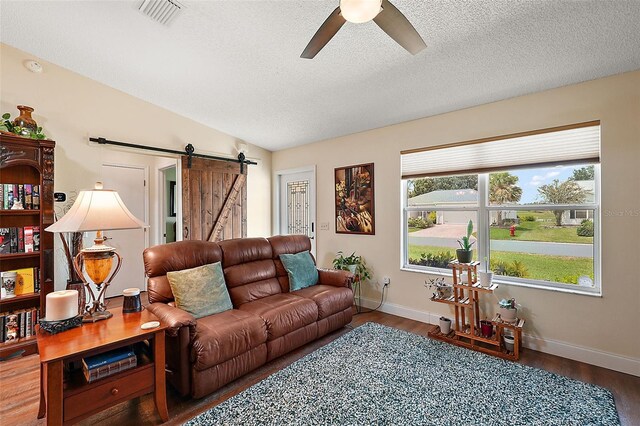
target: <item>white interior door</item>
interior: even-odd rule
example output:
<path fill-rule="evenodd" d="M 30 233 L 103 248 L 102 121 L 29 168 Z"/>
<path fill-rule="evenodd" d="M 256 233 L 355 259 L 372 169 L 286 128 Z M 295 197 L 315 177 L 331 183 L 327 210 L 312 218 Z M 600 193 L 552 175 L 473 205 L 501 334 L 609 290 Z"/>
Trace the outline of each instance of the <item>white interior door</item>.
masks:
<path fill-rule="evenodd" d="M 122 258 L 122 267 L 107 289 L 106 297 L 118 296 L 122 294 L 122 289 L 136 287 L 145 290 L 145 278 L 142 253 L 148 245 L 147 228 L 143 229 L 138 229 L 111 231 L 105 230 L 104 234 L 111 239 L 106 243 L 115 248 Z M 102 165 L 102 173 L 104 188 L 116 190 L 126 206 L 135 216 L 148 224 L 146 180 L 147 170 L 142 166 Z"/>
<path fill-rule="evenodd" d="M 300 234 L 307 235 L 311 238 L 312 248 L 311 252 L 315 255 L 315 230 L 316 206 L 315 183 L 315 175 L 314 171 L 302 171 L 304 172 L 287 173 L 281 174 L 279 178 L 279 188 L 280 210 L 279 224 L 280 234 Z"/>

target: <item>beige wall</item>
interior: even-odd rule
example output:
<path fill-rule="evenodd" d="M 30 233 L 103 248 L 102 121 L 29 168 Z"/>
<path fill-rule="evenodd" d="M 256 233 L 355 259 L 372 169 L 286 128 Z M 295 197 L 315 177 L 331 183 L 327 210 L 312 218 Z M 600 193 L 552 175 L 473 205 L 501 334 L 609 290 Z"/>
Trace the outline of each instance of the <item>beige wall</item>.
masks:
<path fill-rule="evenodd" d="M 55 163 L 55 191 L 68 192 L 92 188 L 94 182 L 101 179 L 100 166 L 103 162 L 144 165 L 150 168 L 150 205 L 151 245 L 156 242 L 162 215 L 156 205 L 158 175 L 155 171 L 159 163 L 166 164 L 165 160 L 160 161 L 155 154 L 145 155 L 138 151 L 120 149 L 89 143 L 88 137 L 103 137 L 113 140 L 180 150 L 188 143 L 192 143 L 198 152 L 234 158 L 237 140 L 233 137 L 47 62 L 40 60 L 45 70 L 40 74 L 31 73 L 22 64 L 27 59 L 37 59 L 32 55 L 0 43 L 0 112 L 10 112 L 14 118 L 18 113 L 15 105 L 22 104 L 35 107 L 34 117 L 49 137 L 57 142 Z M 248 232 L 250 236 L 268 236 L 271 232 L 271 152 L 249 144 L 249 159 L 258 161 L 258 166 L 250 166 L 248 178 Z M 63 288 L 65 277 L 61 251 L 56 250 L 56 289 Z"/>
<path fill-rule="evenodd" d="M 619 355 L 627 367 L 636 368 L 640 376 L 640 345 L 638 329 L 640 321 L 640 251 L 637 247 L 640 236 L 640 166 L 640 71 L 565 87 L 347 136 L 273 153 L 273 170 L 280 170 L 304 166 L 313 161 L 317 164 L 318 223 L 330 222 L 330 231 L 317 232 L 318 261 L 327 267 L 337 250 L 362 254 L 375 271 L 374 282 L 386 275 L 391 277 L 387 305 L 400 312 L 452 314 L 448 307 L 428 300 L 429 293 L 424 287 L 425 274 L 401 271 L 400 150 L 429 146 L 600 119 L 602 126 L 602 212 L 623 212 L 621 217 L 606 214 L 602 216 L 603 298 L 503 285 L 497 292 L 498 297 L 514 296 L 524 307 L 524 315 L 528 321 L 524 332 L 533 336 L 542 350 L 564 348 L 584 350 L 593 357 Z M 333 167 L 375 162 L 376 236 L 349 236 L 335 233 L 333 198 Z M 370 287 L 366 297 L 379 300 L 379 293 Z"/>

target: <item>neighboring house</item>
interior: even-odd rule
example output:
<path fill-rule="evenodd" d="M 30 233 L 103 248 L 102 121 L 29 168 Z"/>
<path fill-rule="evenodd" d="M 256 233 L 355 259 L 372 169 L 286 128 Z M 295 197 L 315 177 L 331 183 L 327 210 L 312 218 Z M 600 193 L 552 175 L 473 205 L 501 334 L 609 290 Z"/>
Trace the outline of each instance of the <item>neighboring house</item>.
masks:
<path fill-rule="evenodd" d="M 413 211 L 409 212 L 409 218 L 420 217 L 427 218 L 430 211 L 436 211 L 437 224 L 465 224 L 470 220 L 477 220 L 475 212 L 471 211 L 460 211 L 440 210 L 436 207 L 476 207 L 478 204 L 478 191 L 471 189 L 461 189 L 457 190 L 439 190 L 424 194 L 419 195 L 408 199 L 408 206 L 424 208 L 424 211 Z M 515 211 L 503 211 L 503 219 L 516 219 L 517 215 Z M 495 223 L 497 219 L 497 212 L 491 212 L 491 224 Z"/>
<path fill-rule="evenodd" d="M 593 210 L 568 210 L 563 213 L 562 220 L 562 225 L 580 225 L 583 220 L 588 219 L 593 219 Z M 585 203 L 595 203 L 595 193 L 594 189 L 595 181 L 591 180 L 587 181 L 575 181 L 586 193 Z"/>

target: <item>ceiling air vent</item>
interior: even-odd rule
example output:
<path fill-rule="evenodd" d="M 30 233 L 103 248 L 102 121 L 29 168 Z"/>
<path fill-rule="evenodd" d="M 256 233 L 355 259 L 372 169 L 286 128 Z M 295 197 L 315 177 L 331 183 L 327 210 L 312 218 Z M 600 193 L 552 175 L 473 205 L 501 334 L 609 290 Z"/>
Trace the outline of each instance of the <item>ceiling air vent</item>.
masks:
<path fill-rule="evenodd" d="M 180 12 L 184 6 L 175 0 L 143 0 L 139 8 L 140 12 L 154 20 L 164 25 L 169 25 L 172 21 Z"/>

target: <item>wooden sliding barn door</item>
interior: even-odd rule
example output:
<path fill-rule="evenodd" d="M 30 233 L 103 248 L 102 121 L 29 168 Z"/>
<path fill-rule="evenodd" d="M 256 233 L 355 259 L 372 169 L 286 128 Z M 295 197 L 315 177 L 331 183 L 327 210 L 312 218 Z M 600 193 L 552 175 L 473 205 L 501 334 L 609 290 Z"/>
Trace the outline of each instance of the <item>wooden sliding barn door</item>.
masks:
<path fill-rule="evenodd" d="M 182 230 L 184 240 L 205 240 L 216 241 L 234 238 L 247 237 L 247 190 L 246 175 L 249 167 L 244 166 L 244 174 L 240 175 L 240 164 L 236 163 L 192 157 L 191 168 L 188 168 L 188 157 L 182 157 L 182 215 L 183 219 Z"/>

